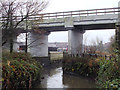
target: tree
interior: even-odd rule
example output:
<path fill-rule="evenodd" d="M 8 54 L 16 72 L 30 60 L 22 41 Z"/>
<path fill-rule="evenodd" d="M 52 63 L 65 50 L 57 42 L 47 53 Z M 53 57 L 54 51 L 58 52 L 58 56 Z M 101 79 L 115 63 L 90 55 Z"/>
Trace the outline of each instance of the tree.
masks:
<path fill-rule="evenodd" d="M 86 46 L 86 52 L 91 53 L 96 53 L 96 51 L 102 53 L 104 50 L 103 43 L 101 39 L 97 37 L 96 38 L 95 40 L 91 40 L 91 43 L 90 44 L 92 45 Z"/>
<path fill-rule="evenodd" d="M 108 52 L 110 53 L 114 53 L 114 51 L 116 48 L 116 46 L 115 35 L 114 35 L 110 37 L 110 44 L 108 48 Z"/>
<path fill-rule="evenodd" d="M 94 52 L 98 51 L 102 51 L 103 46 L 102 41 L 100 38 L 96 37 L 96 40 L 92 40 L 91 42 L 92 48 L 91 48 Z"/>
<path fill-rule="evenodd" d="M 38 1 L 34 0 L 24 0 L 24 2 L 16 0 L 3 0 L 1 1 L 0 2 L 0 6 L 1 6 L 0 10 L 2 19 L 2 46 L 7 42 L 9 43 L 10 47 L 10 53 L 13 52 L 13 45 L 14 41 L 13 40 L 15 36 L 16 38 L 16 33 L 18 29 L 18 26 L 20 26 L 20 24 L 26 20 L 26 30 L 28 26 L 27 23 L 29 21 L 29 17 L 32 15 L 40 14 L 40 12 L 44 10 L 47 7 L 48 1 L 44 1 L 42 0 Z M 27 36 L 27 33 L 26 34 Z"/>
<path fill-rule="evenodd" d="M 86 53 L 87 49 L 87 39 L 89 38 L 85 37 L 84 38 L 84 53 Z"/>

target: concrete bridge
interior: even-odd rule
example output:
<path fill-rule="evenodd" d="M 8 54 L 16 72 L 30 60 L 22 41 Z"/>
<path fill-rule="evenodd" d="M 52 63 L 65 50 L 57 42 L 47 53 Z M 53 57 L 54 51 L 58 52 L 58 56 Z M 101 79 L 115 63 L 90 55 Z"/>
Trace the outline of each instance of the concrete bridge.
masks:
<path fill-rule="evenodd" d="M 42 30 L 44 30 L 48 33 L 43 35 L 44 39 L 42 38 L 42 41 L 41 40 L 38 42 L 37 43 L 39 44 L 43 41 L 44 44 L 43 44 L 41 48 L 40 46 L 32 48 L 30 50 L 32 54 L 32 55 L 37 56 L 48 56 L 48 45 L 47 47 L 48 42 L 48 38 L 49 32 L 62 31 L 68 31 L 68 53 L 70 54 L 74 54 L 74 55 L 83 53 L 83 35 L 85 32 L 85 30 L 90 30 L 107 29 L 115 29 L 116 24 L 118 21 L 118 14 L 119 10 L 118 6 L 117 8 L 107 8 L 101 9 L 83 10 L 77 11 L 63 12 L 49 13 L 37 15 L 36 16 L 35 18 L 34 16 L 34 21 L 33 19 L 32 17 L 32 16 L 28 19 L 31 19 L 31 21 L 33 20 L 34 22 L 32 22 L 32 26 L 32 29 L 36 29 L 37 27 L 37 31 Z M 35 33 L 31 33 L 31 36 L 34 40 L 40 36 L 40 35 Z M 36 53 L 37 51 L 37 55 Z"/>
<path fill-rule="evenodd" d="M 85 32 L 85 30 L 90 30 L 107 29 L 115 29 L 118 22 L 118 15 L 120 7 L 115 7 L 117 8 L 108 8 L 98 9 L 84 10 L 74 11 L 64 12 L 48 13 L 36 15 L 31 15 L 28 19 L 29 27 L 31 30 L 30 34 L 30 38 L 29 43 L 30 43 L 33 41 L 37 40 L 36 42 L 32 43 L 33 47 L 30 48 L 29 51 L 33 56 L 34 57 L 48 57 L 48 34 L 49 36 L 50 32 L 61 31 L 68 31 L 68 52 L 69 54 L 73 54 L 75 55 L 83 53 L 83 35 Z M 20 29 L 22 27 L 24 23 L 21 23 Z M 44 34 L 42 33 L 43 34 L 40 33 L 44 31 Z M 36 39 L 39 38 L 38 40 Z"/>

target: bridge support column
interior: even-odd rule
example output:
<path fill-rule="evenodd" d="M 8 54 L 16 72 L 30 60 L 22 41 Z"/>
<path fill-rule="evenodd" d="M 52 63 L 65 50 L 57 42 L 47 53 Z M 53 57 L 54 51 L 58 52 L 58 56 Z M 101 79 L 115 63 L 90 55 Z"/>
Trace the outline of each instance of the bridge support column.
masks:
<path fill-rule="evenodd" d="M 75 29 L 71 29 L 73 30 L 69 30 L 68 33 L 68 54 L 74 54 L 75 55 L 83 53 L 84 50 L 83 45 L 83 33 L 86 31 L 82 30 L 83 31 L 76 29 L 78 30 Z"/>
<path fill-rule="evenodd" d="M 19 45 L 17 43 L 17 37 L 16 35 L 13 39 L 13 51 L 17 52 L 19 47 Z M 7 51 L 5 50 L 9 51 L 10 49 L 10 39 L 8 39 L 8 40 L 4 45 L 3 47 L 2 45 L 2 50 L 4 50 Z"/>
<path fill-rule="evenodd" d="M 13 42 L 14 42 L 13 47 L 13 49 L 16 53 L 18 50 L 19 46 L 17 41 L 17 37 L 18 36 L 14 37 Z"/>
<path fill-rule="evenodd" d="M 30 52 L 33 57 L 48 57 L 48 38 L 49 32 L 45 32 L 44 34 L 41 34 L 37 32 L 31 32 L 29 36 L 30 38 L 28 41 L 28 52 Z"/>

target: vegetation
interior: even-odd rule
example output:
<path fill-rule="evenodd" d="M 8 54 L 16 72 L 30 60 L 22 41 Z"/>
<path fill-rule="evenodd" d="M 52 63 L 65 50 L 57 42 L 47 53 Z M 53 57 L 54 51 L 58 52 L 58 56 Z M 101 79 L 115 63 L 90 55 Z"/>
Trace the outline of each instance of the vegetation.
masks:
<path fill-rule="evenodd" d="M 104 50 L 104 52 L 99 51 L 95 52 L 94 53 L 103 56 L 101 57 L 97 57 L 97 58 L 91 56 L 89 57 L 85 57 L 87 56 L 78 58 L 77 57 L 73 58 L 65 58 L 64 63 L 64 71 L 68 72 L 72 72 L 77 73 L 80 75 L 85 76 L 94 77 L 98 86 L 98 88 L 119 88 L 120 90 L 120 56 L 119 52 L 120 52 L 118 48 L 117 50 L 117 44 L 115 40 L 116 40 L 115 37 L 116 36 L 112 36 L 110 40 L 111 42 L 109 47 L 108 48 L 108 53 L 106 54 Z M 91 51 L 93 54 L 93 49 L 90 49 L 90 53 Z M 107 55 L 110 57 L 103 57 L 104 55 Z"/>
<path fill-rule="evenodd" d="M 120 65 L 119 67 L 118 63 L 115 58 L 113 58 L 110 60 L 106 60 L 103 58 L 102 58 L 99 63 L 100 68 L 99 69 L 98 73 L 97 80 L 98 85 L 100 85 L 100 87 L 107 88 L 120 88 Z"/>
<path fill-rule="evenodd" d="M 7 52 L 3 52 L 2 65 L 3 66 L 2 69 L 2 85 L 3 83 L 2 88 L 5 89 L 21 88 L 31 88 L 34 84 L 36 81 L 40 81 L 41 69 L 42 69 L 41 65 L 40 65 L 34 60 L 32 58 L 30 55 L 30 54 L 23 53 L 19 53 L 15 52 L 11 53 L 11 54 Z"/>
<path fill-rule="evenodd" d="M 73 72 L 78 74 L 82 76 L 86 76 L 87 78 L 87 76 L 92 77 L 96 77 L 97 76 L 97 72 L 99 68 L 98 64 L 97 63 L 98 61 L 91 57 L 86 57 L 88 58 L 84 57 L 78 57 L 76 58 L 65 58 L 63 64 L 63 70 L 66 72 Z"/>
<path fill-rule="evenodd" d="M 107 59 L 109 60 L 107 60 L 103 58 L 100 60 L 99 65 L 100 67 L 98 73 L 97 82 L 99 86 L 100 84 L 100 87 L 107 88 L 120 88 L 120 57 L 119 50 L 115 48 L 117 48 L 117 44 L 115 40 L 115 36 L 112 36 L 110 40 L 111 40 L 111 44 L 109 48 L 107 49 L 109 49 L 109 53 L 113 56 L 115 56 L 110 59 L 112 60 Z"/>
<path fill-rule="evenodd" d="M 99 87 L 100 88 L 120 88 L 120 64 L 119 66 L 120 62 L 118 58 L 117 60 L 116 57 L 112 57 L 111 59 L 103 57 L 96 57 L 98 58 L 92 57 L 77 57 L 73 58 L 64 58 L 63 67 L 64 72 L 70 72 L 77 73 L 79 75 L 87 77 L 91 77 L 95 79 L 97 84 Z"/>

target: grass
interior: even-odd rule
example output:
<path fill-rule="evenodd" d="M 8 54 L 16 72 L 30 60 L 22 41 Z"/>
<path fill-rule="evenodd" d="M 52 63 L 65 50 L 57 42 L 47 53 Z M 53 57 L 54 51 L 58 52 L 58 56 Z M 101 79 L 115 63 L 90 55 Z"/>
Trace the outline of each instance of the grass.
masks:
<path fill-rule="evenodd" d="M 50 52 L 50 59 L 51 61 L 58 60 L 62 60 L 63 58 L 63 52 Z"/>

